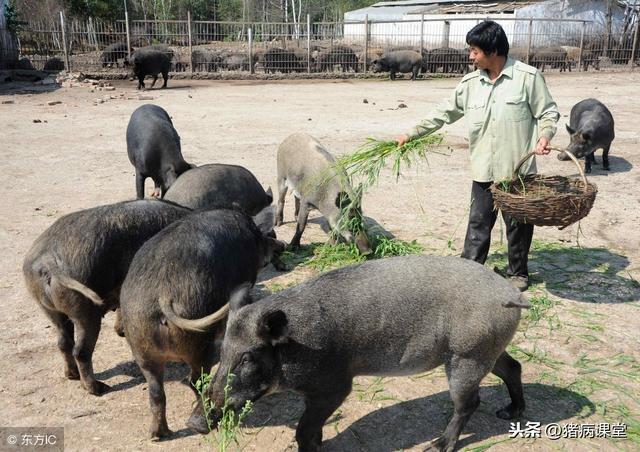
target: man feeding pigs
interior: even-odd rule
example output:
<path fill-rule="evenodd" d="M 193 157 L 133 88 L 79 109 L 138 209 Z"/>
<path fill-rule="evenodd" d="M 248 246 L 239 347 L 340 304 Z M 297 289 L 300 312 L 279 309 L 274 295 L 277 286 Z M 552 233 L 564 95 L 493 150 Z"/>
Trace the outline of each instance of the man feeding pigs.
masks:
<path fill-rule="evenodd" d="M 409 133 L 397 138 L 398 145 L 431 133 L 466 116 L 469 124 L 469 142 L 471 162 L 472 182 L 470 213 L 462 257 L 484 263 L 489 252 L 491 231 L 496 221 L 497 213 L 493 209 L 493 198 L 490 187 L 494 181 L 510 179 L 517 164 L 524 155 L 533 150 L 538 156 L 550 153 L 549 142 L 555 134 L 559 114 L 557 106 L 549 92 L 544 79 L 537 69 L 508 57 L 509 45 L 504 29 L 494 21 L 484 21 L 467 32 L 466 41 L 470 48 L 469 58 L 478 69 L 463 78 L 449 99 L 437 107 L 417 126 Z M 519 290 L 524 291 L 528 288 L 528 256 L 533 234 L 533 225 L 518 223 L 506 213 L 502 212 L 508 240 L 508 264 L 507 276 Z M 536 165 L 534 157 L 524 164 L 520 171 L 523 175 L 536 173 Z"/>

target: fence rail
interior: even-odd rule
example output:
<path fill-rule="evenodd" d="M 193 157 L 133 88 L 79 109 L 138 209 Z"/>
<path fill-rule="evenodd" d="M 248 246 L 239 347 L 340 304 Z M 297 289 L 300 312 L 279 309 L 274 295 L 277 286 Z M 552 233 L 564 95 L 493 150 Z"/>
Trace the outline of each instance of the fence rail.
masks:
<path fill-rule="evenodd" d="M 302 23 L 270 22 L 190 21 L 190 14 L 186 20 L 121 20 L 109 22 L 90 19 L 66 21 L 61 12 L 60 20 L 49 23 L 30 23 L 18 33 L 20 57 L 28 58 L 37 69 L 45 68 L 52 59 L 58 59 L 67 69 L 91 72 L 111 72 L 124 71 L 124 63 L 135 49 L 152 45 L 164 45 L 172 58 L 172 71 L 197 72 L 239 71 L 271 73 L 314 72 L 331 72 L 356 73 L 377 71 L 376 62 L 383 53 L 390 50 L 414 50 L 422 55 L 422 72 L 464 73 L 469 70 L 465 38 L 468 30 L 482 20 L 490 18 L 500 23 L 507 33 L 511 47 L 511 55 L 545 71 L 562 71 L 616 68 L 631 68 L 638 63 L 639 28 L 637 20 L 625 27 L 614 25 L 605 30 L 602 25 L 583 20 L 535 18 L 473 17 L 441 19 L 423 16 L 419 19 L 402 21 L 312 22 L 308 19 Z"/>

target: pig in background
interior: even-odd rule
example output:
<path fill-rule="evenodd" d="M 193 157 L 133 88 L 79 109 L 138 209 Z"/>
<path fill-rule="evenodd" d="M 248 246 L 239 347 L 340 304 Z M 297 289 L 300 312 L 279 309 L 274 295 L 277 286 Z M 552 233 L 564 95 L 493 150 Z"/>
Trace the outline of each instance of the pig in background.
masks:
<path fill-rule="evenodd" d="M 295 199 L 296 232 L 289 245 L 296 250 L 300 245 L 301 237 L 306 227 L 309 211 L 314 208 L 320 211 L 328 222 L 331 229 L 348 242 L 354 242 L 362 254 L 368 254 L 372 252 L 367 235 L 364 231 L 359 231 L 355 237 L 345 228 L 338 228 L 344 206 L 352 206 L 358 198 L 347 180 L 346 175 L 336 174 L 335 158 L 321 143 L 308 134 L 296 133 L 288 137 L 280 144 L 277 154 L 277 182 L 279 195 L 276 216 L 276 226 L 283 224 L 283 211 L 288 188 L 293 191 Z M 349 209 L 348 215 L 350 219 L 357 216 L 362 217 L 361 206 L 358 204 Z"/>
<path fill-rule="evenodd" d="M 570 123 L 566 127 L 571 140 L 567 150 L 573 154 L 576 158 L 585 157 L 585 173 L 591 173 L 592 165 L 597 163 L 594 154 L 597 149 L 603 148 L 602 162 L 604 170 L 610 170 L 608 155 L 612 141 L 615 137 L 613 116 L 607 107 L 596 99 L 590 98 L 581 101 L 574 105 L 570 113 Z M 557 157 L 561 160 L 570 160 L 566 153 L 560 153 Z"/>
<path fill-rule="evenodd" d="M 146 104 L 139 107 L 132 113 L 126 132 L 127 152 L 130 161 L 135 168 L 136 174 L 136 195 L 138 199 L 144 198 L 144 184 L 147 177 L 151 177 L 154 182 L 155 187 L 152 197 L 162 197 L 179 176 L 193 166 L 186 162 L 182 156 L 180 138 L 167 112 L 159 106 L 151 104 Z"/>
<path fill-rule="evenodd" d="M 165 437 L 171 434 L 166 419 L 166 400 L 163 381 L 165 362 L 182 361 L 190 366 L 192 388 L 196 394 L 196 406 L 187 422 L 188 426 L 199 432 L 208 432 L 208 425 L 203 415 L 203 407 L 194 385 L 203 372 L 209 372 L 219 355 L 219 346 L 215 341 L 223 336 L 226 320 L 227 302 L 233 289 L 243 283 L 254 284 L 259 270 L 264 267 L 284 250 L 284 244 L 269 236 L 274 224 L 273 208 L 269 207 L 253 218 L 238 210 L 211 210 L 195 213 L 175 223 L 152 238 L 137 252 L 122 286 L 121 295 L 122 320 L 126 338 L 147 382 L 152 414 L 151 437 Z"/>
<path fill-rule="evenodd" d="M 84 388 L 91 394 L 101 395 L 110 388 L 106 384 L 95 379 L 92 362 L 92 355 L 100 332 L 102 318 L 108 311 L 117 309 L 119 305 L 119 291 L 135 253 L 147 240 L 172 222 L 190 213 L 190 209 L 157 200 L 138 200 L 96 207 L 68 214 L 57 220 L 37 238 L 24 259 L 23 272 L 27 288 L 57 330 L 59 348 L 65 361 L 65 376 L 72 380 L 80 379 Z M 115 330 L 122 335 L 119 310 Z"/>
<path fill-rule="evenodd" d="M 423 58 L 420 53 L 412 50 L 399 50 L 386 52 L 380 57 L 372 62 L 373 67 L 372 70 L 374 73 L 383 72 L 389 72 L 390 80 L 395 80 L 396 76 L 396 73 L 412 73 L 411 80 L 416 80 L 419 73 L 423 66 Z"/>
<path fill-rule="evenodd" d="M 323 274 L 300 285 L 277 293 L 253 303 L 246 289 L 235 292 L 230 301 L 229 317 L 221 351 L 221 361 L 210 387 L 209 397 L 218 408 L 225 404 L 224 386 L 229 383 L 231 388 L 227 402 L 238 413 L 247 400 L 254 401 L 271 392 L 290 390 L 304 397 L 305 409 L 295 431 L 300 452 L 321 450 L 323 424 L 351 392 L 353 377 L 360 375 L 397 376 L 424 372 L 444 364 L 455 412 L 442 436 L 431 443 L 430 449 L 452 451 L 468 419 L 479 406 L 479 383 L 490 372 L 504 380 L 512 402 L 495 413 L 500 419 L 511 419 L 521 415 L 525 408 L 520 364 L 505 351 L 518 326 L 521 309 L 530 306 L 509 282 L 478 263 L 460 258 L 421 255 L 390 258 L 346 267 Z M 212 417 L 220 418 L 219 408 Z"/>

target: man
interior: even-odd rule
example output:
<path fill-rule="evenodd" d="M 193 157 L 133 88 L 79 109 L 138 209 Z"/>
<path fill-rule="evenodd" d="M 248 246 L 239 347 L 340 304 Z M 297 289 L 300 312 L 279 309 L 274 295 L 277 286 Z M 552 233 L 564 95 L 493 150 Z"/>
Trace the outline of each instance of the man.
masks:
<path fill-rule="evenodd" d="M 492 21 L 484 21 L 469 31 L 465 39 L 470 48 L 470 59 L 478 70 L 464 76 L 449 99 L 430 113 L 427 118 L 408 134 L 397 138 L 398 145 L 430 133 L 465 116 L 468 120 L 472 179 L 473 177 L 469 220 L 462 257 L 485 263 L 489 251 L 491 232 L 498 214 L 493 210 L 493 199 L 489 188 L 494 181 L 510 179 L 517 163 L 525 154 L 533 150 L 538 155 L 547 155 L 550 151 L 548 145 L 555 133 L 559 114 L 557 106 L 551 97 L 544 79 L 537 69 L 508 57 L 509 45 L 505 32 L 500 25 Z M 503 218 L 506 225 L 509 263 L 507 276 L 519 290 L 524 291 L 528 288 L 528 256 L 533 233 L 533 225 L 518 223 L 503 211 Z M 521 174 L 536 174 L 535 158 L 531 158 L 520 170 Z"/>

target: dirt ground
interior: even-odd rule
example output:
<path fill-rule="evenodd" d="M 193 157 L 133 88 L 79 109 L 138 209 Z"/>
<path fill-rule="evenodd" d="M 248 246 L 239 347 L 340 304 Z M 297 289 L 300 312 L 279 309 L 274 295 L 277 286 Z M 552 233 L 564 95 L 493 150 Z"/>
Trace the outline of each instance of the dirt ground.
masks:
<path fill-rule="evenodd" d="M 64 213 L 135 197 L 134 171 L 126 156 L 125 131 L 132 110 L 149 101 L 167 108 L 182 139 L 184 158 L 198 165 L 215 162 L 240 164 L 251 170 L 265 186 L 275 187 L 277 145 L 290 133 L 302 131 L 312 134 L 338 155 L 355 150 L 367 137 L 390 138 L 411 128 L 456 85 L 458 78 L 415 81 L 368 80 L 266 82 L 170 80 L 168 90 L 147 90 L 148 100 L 138 100 L 134 82 L 116 81 L 113 93 L 92 93 L 84 87 L 30 90 L 28 86 L 0 85 L 0 177 L 5 191 L 0 206 L 0 298 L 4 306 L 0 324 L 0 426 L 64 426 L 66 450 L 204 450 L 217 448 L 215 435 L 207 440 L 185 428 L 194 395 L 182 381 L 188 371 L 180 364 L 170 365 L 166 384 L 169 426 L 177 433 L 169 440 L 155 443 L 147 438 L 150 416 L 146 384 L 125 341 L 113 333 L 114 314 L 106 315 L 94 356 L 96 376 L 113 388 L 103 397 L 90 396 L 77 381 L 65 380 L 53 328 L 27 293 L 21 275 L 22 259 L 35 238 Z M 571 106 L 581 99 L 594 96 L 610 107 L 616 122 L 616 137 L 611 150 L 611 172 L 596 166 L 589 178 L 600 189 L 593 209 L 585 220 L 562 231 L 551 227 L 536 228 L 530 263 L 534 285 L 527 293 L 536 308 L 526 313 L 509 352 L 522 362 L 527 410 L 521 422 L 541 422 L 542 438 L 509 438 L 509 422 L 496 418 L 494 412 L 508 402 L 507 390 L 496 377 L 486 377 L 481 393 L 482 402 L 463 433 L 458 447 L 469 450 L 637 450 L 640 446 L 640 239 L 640 130 L 638 126 L 640 73 L 580 73 L 548 75 L 548 83 L 563 116 L 554 144 L 566 146 L 569 136 L 564 128 Z M 444 127 L 445 145 L 417 168 L 408 169 L 397 183 L 388 172 L 363 200 L 367 218 L 403 240 L 417 240 L 429 254 L 457 254 L 462 248 L 471 186 L 466 140 L 466 122 Z M 444 430 L 452 411 L 443 370 L 401 378 L 357 378 L 353 393 L 324 426 L 324 451 L 370 451 L 421 450 Z M 268 451 L 295 450 L 294 432 L 303 402 L 293 394 L 276 394 L 258 402 L 246 422 L 239 446 L 245 450 Z M 546 437 L 543 426 L 554 423 L 565 425 L 597 423 L 626 423 L 628 438 L 563 438 L 555 440 Z M 261 275 L 258 288 L 266 292 L 303 281 L 315 272 L 300 265 L 286 274 L 269 269 Z M 537 159 L 541 174 L 577 175 L 576 166 L 550 156 Z M 503 228 L 496 226 L 489 265 L 505 266 Z M 303 238 L 303 244 L 326 240 L 315 212 Z M 284 225 L 276 231 L 286 241 L 294 234 L 292 198 L 288 198 Z M 107 94 L 118 97 L 94 106 L 94 100 Z"/>

